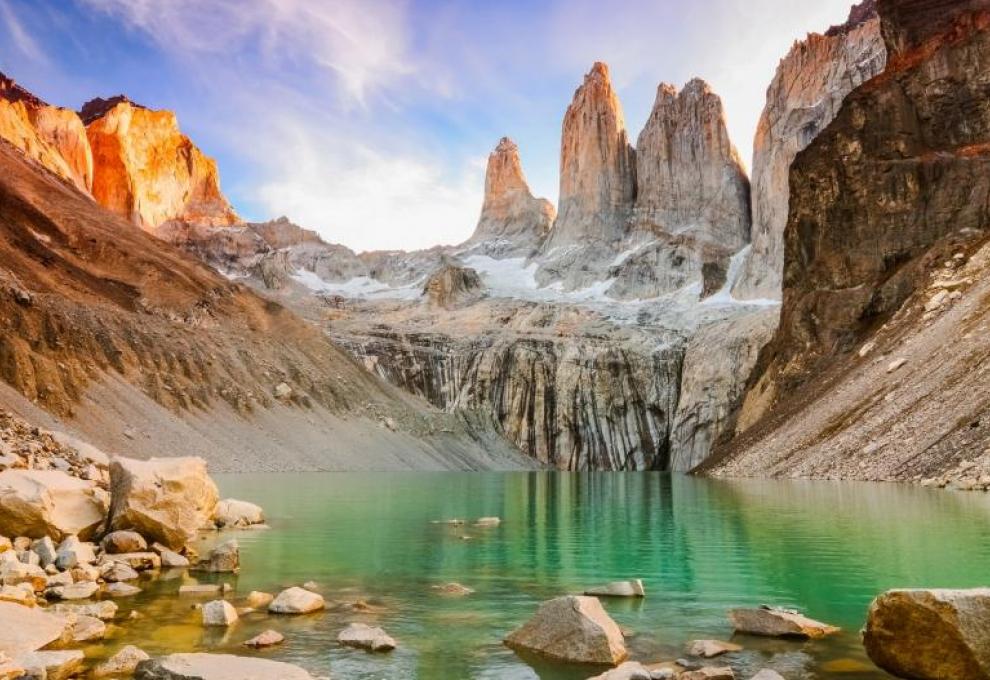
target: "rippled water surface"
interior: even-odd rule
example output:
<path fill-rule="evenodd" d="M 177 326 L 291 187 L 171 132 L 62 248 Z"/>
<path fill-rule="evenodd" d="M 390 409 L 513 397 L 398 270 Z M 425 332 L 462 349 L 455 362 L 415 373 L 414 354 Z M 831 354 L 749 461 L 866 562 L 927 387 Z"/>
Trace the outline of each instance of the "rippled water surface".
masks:
<path fill-rule="evenodd" d="M 652 474 L 566 474 L 539 472 L 498 474 L 304 474 L 223 476 L 218 480 L 223 494 L 263 504 L 273 530 L 238 532 L 243 564 L 240 576 L 222 578 L 236 586 L 230 597 L 237 605 L 246 592 L 316 581 L 332 608 L 324 613 L 294 619 L 247 615 L 230 632 L 203 631 L 192 601 L 174 596 L 183 577 L 153 583 L 132 603 L 121 600 L 123 613 L 133 605 L 146 615 L 116 632 L 115 645 L 137 642 L 151 652 L 204 650 L 249 653 L 239 643 L 268 627 L 283 631 L 288 643 L 260 655 L 298 663 L 315 674 L 348 679 L 511 679 L 580 680 L 596 672 L 522 659 L 499 643 L 505 634 L 529 617 L 540 601 L 610 580 L 641 577 L 648 593 L 645 601 L 605 601 L 608 612 L 630 634 L 631 657 L 648 662 L 682 657 L 684 642 L 698 637 L 730 638 L 726 609 L 768 603 L 799 608 L 814 617 L 843 627 L 844 633 L 828 641 L 803 643 L 736 638 L 748 651 L 725 659 L 743 673 L 770 665 L 789 678 L 881 678 L 862 653 L 857 636 L 870 600 L 891 586 L 966 587 L 988 585 L 990 557 L 990 501 L 987 496 L 886 485 L 789 482 L 723 482 Z M 351 620 L 379 624 L 401 643 L 394 653 L 374 656 L 338 647 L 335 634 Z M 477 590 L 466 598 L 444 598 L 430 588 L 446 581 L 457 581 Z M 504 519 L 499 527 L 449 526 L 435 521 L 495 515 Z M 355 612 L 350 605 L 362 599 L 371 611 Z"/>

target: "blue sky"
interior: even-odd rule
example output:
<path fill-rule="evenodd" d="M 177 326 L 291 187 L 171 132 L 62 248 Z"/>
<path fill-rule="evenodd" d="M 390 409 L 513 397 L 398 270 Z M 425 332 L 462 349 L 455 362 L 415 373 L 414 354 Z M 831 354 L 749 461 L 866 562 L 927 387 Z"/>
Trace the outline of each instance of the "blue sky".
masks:
<path fill-rule="evenodd" d="M 633 141 L 647 117 L 660 81 L 681 85 L 696 75 L 707 79 L 725 100 L 731 136 L 746 161 L 750 158 L 753 133 L 774 68 L 796 39 L 845 20 L 851 0 L 547 0 L 542 2 L 515 0 L 0 0 L 0 69 L 49 102 L 77 109 L 88 98 L 124 93 L 144 105 L 175 110 L 184 132 L 218 161 L 224 190 L 244 217 L 258 220 L 284 215 L 354 249 L 411 248 L 458 242 L 470 235 L 480 209 L 485 158 L 503 134 L 518 141 L 533 192 L 556 201 L 561 119 L 577 85 L 594 60 L 609 62 Z"/>

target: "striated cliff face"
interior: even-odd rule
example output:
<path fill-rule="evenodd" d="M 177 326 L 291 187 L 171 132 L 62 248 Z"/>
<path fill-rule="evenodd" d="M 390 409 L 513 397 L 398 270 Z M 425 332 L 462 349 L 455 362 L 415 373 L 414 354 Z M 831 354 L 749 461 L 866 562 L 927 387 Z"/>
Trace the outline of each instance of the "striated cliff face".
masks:
<path fill-rule="evenodd" d="M 749 182 L 737 152 L 729 139 L 721 100 L 704 81 L 695 78 L 679 93 L 672 85 L 660 84 L 652 113 L 638 139 L 636 148 L 637 192 L 635 207 L 636 226 L 668 234 L 681 234 L 717 245 L 733 254 L 747 244 L 750 231 Z"/>
<path fill-rule="evenodd" d="M 784 229 L 788 220 L 789 184 L 789 169 L 796 155 L 810 144 L 834 118 L 848 93 L 883 70 L 887 57 L 874 0 L 866 0 L 853 8 L 848 24 L 834 27 L 824 34 L 811 34 L 803 41 L 796 43 L 780 64 L 767 93 L 767 103 L 759 122 L 754 144 L 752 187 L 753 210 L 751 250 L 734 291 L 736 297 L 780 299 L 784 257 Z"/>
<path fill-rule="evenodd" d="M 203 154 L 179 129 L 175 115 L 169 111 L 153 111 L 134 104 L 121 96 L 110 100 L 93 100 L 83 107 L 82 114 L 94 159 L 93 196 L 100 204 L 149 232 L 171 220 L 213 225 L 230 225 L 240 221 L 220 190 L 218 173 L 215 162 Z"/>
<path fill-rule="evenodd" d="M 75 112 L 62 108 L 50 106 L 0 73 L 0 136 L 51 171 L 69 181 L 82 191 L 87 192 L 92 188 L 93 161 L 85 129 Z"/>
<path fill-rule="evenodd" d="M 607 65 L 597 62 L 585 77 L 565 115 L 562 128 L 560 172 L 559 214 L 547 245 L 547 249 L 598 242 L 608 244 L 623 238 L 636 195 L 636 172 L 635 153 L 629 142 L 622 109 L 617 95 L 612 86 Z"/>
<path fill-rule="evenodd" d="M 550 201 L 533 197 L 524 175 L 517 145 L 508 138 L 502 138 L 494 151 L 489 155 L 486 173 L 484 201 L 480 218 L 474 233 L 466 245 L 481 247 L 486 254 L 498 257 L 513 256 L 527 256 L 535 252 L 546 236 L 556 216 L 556 211 Z"/>
<path fill-rule="evenodd" d="M 986 328 L 985 293 L 989 280 L 985 244 L 990 222 L 990 2 L 953 2 L 934 0 L 881 0 L 878 5 L 890 59 L 883 73 L 850 94 L 832 124 L 796 159 L 791 171 L 791 208 L 785 239 L 784 297 L 780 326 L 740 413 L 740 427 L 749 430 L 729 452 L 720 470 L 737 475 L 768 468 L 776 474 L 911 479 L 949 469 L 990 442 L 990 425 L 983 416 L 990 403 L 985 377 L 985 347 L 975 339 Z"/>

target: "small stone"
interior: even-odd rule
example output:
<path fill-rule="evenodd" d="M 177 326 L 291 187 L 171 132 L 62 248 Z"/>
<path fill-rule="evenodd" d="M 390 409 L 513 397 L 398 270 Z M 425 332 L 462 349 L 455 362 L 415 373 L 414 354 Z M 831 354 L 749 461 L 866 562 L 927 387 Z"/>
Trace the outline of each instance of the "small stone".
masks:
<path fill-rule="evenodd" d="M 30 583 L 35 592 L 41 592 L 47 585 L 47 574 L 40 566 L 23 563 L 24 562 L 5 562 L 0 565 L 0 579 L 3 585 L 17 585 L 21 583 Z"/>
<path fill-rule="evenodd" d="M 283 382 L 277 385 L 274 389 L 274 396 L 279 399 L 287 399 L 292 396 L 293 390 L 287 383 Z"/>
<path fill-rule="evenodd" d="M 735 680 L 735 676 L 733 670 L 729 667 L 705 667 L 700 669 L 685 672 L 678 676 L 678 680 Z"/>
<path fill-rule="evenodd" d="M 887 373 L 889 374 L 895 372 L 907 364 L 908 360 L 905 358 L 898 358 L 890 363 L 887 368 Z"/>
<path fill-rule="evenodd" d="M 269 612 L 277 614 L 305 614 L 324 609 L 325 605 L 324 597 L 299 587 L 293 587 L 281 592 L 268 607 Z"/>
<path fill-rule="evenodd" d="M 69 585 L 59 586 L 51 588 L 46 591 L 47 595 L 56 599 L 63 600 L 70 600 L 87 599 L 93 596 L 99 589 L 99 585 L 94 582 L 83 582 Z"/>
<path fill-rule="evenodd" d="M 83 652 L 76 650 L 62 650 L 58 651 L 37 651 L 18 654 L 14 657 L 14 661 L 25 669 L 25 676 L 32 678 L 44 678 L 48 680 L 63 680 L 75 676 L 81 671 L 85 658 Z"/>
<path fill-rule="evenodd" d="M 139 648 L 132 645 L 129 645 L 123 648 L 109 659 L 96 667 L 92 673 L 93 677 L 98 678 L 117 676 L 128 676 L 133 674 L 138 664 L 142 661 L 150 659 L 149 655 Z"/>
<path fill-rule="evenodd" d="M 241 527 L 263 524 L 265 520 L 263 509 L 259 506 L 248 502 L 234 499 L 225 499 L 218 502 L 214 515 L 214 521 L 217 526 L 222 528 Z"/>
<path fill-rule="evenodd" d="M 96 561 L 96 555 L 92 544 L 82 542 L 75 536 L 68 536 L 57 548 L 56 566 L 61 570 L 67 570 L 81 564 L 90 564 Z"/>
<path fill-rule="evenodd" d="M 160 569 L 162 564 L 162 560 L 160 556 L 153 552 L 140 552 L 136 553 L 122 553 L 110 555 L 103 555 L 102 563 L 112 562 L 123 563 L 138 571 L 147 571 Z"/>
<path fill-rule="evenodd" d="M 230 540 L 212 549 L 206 562 L 200 564 L 199 568 L 205 571 L 213 573 L 233 573 L 239 571 L 239 547 L 236 540 Z"/>
<path fill-rule="evenodd" d="M 179 596 L 211 596 L 222 592 L 223 588 L 221 584 L 190 584 L 179 587 Z"/>
<path fill-rule="evenodd" d="M 750 679 L 753 680 L 786 680 L 778 673 L 771 669 L 762 669 Z M 866 668 L 868 672 L 870 669 Z"/>
<path fill-rule="evenodd" d="M 202 608 L 202 621 L 204 626 L 230 626 L 237 622 L 238 618 L 237 612 L 231 603 L 224 600 L 216 600 L 204 604 Z"/>
<path fill-rule="evenodd" d="M 48 610 L 52 613 L 62 616 L 85 616 L 97 618 L 103 621 L 110 621 L 115 617 L 118 610 L 117 604 L 111 601 L 105 600 L 94 603 L 80 604 L 71 603 L 69 604 L 55 604 Z"/>
<path fill-rule="evenodd" d="M 281 644 L 285 638 L 281 633 L 273 630 L 267 630 L 243 643 L 246 646 L 254 648 L 263 648 Z"/>
<path fill-rule="evenodd" d="M 483 527 L 492 527 L 499 526 L 501 522 L 501 518 L 492 516 L 493 517 L 483 517 L 478 519 L 475 523 L 476 526 Z"/>
<path fill-rule="evenodd" d="M 737 632 L 751 635 L 773 637 L 788 637 L 806 639 L 817 639 L 838 632 L 839 628 L 810 619 L 797 612 L 778 608 L 761 607 L 752 609 L 735 609 L 729 612 L 729 618 Z"/>
<path fill-rule="evenodd" d="M 101 640 L 105 637 L 107 629 L 106 624 L 98 618 L 90 616 L 78 615 L 70 627 L 70 634 L 73 642 L 79 644 Z"/>
<path fill-rule="evenodd" d="M 343 645 L 367 650 L 373 652 L 381 652 L 393 650 L 396 646 L 395 640 L 386 634 L 384 630 L 361 623 L 351 623 L 342 631 L 338 635 L 337 640 Z"/>
<path fill-rule="evenodd" d="M 720 655 L 728 653 L 741 651 L 743 649 L 740 645 L 716 640 L 695 640 L 688 644 L 688 653 L 694 656 L 705 658 L 713 658 Z"/>
<path fill-rule="evenodd" d="M 122 562 L 113 562 L 105 565 L 101 573 L 102 578 L 108 582 L 116 582 L 134 580 L 139 578 L 139 573 L 127 564 Z"/>
<path fill-rule="evenodd" d="M 37 599 L 31 584 L 23 583 L 15 586 L 10 586 L 6 585 L 0 586 L 0 601 L 13 602 L 26 606 L 31 607 L 35 606 Z"/>
<path fill-rule="evenodd" d="M 31 548 L 38 556 L 40 566 L 47 568 L 49 566 L 54 564 L 57 558 L 57 552 L 54 543 L 51 538 L 46 536 L 33 542 Z"/>

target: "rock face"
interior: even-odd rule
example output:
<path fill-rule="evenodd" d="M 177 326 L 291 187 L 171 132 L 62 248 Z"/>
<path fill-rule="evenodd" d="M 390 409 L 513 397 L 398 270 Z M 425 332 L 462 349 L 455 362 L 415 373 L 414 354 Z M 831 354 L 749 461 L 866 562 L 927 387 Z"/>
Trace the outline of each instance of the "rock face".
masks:
<path fill-rule="evenodd" d="M 610 243 L 623 238 L 636 195 L 636 170 L 635 153 L 629 142 L 621 105 L 611 83 L 608 67 L 599 61 L 585 77 L 565 115 L 563 124 L 560 165 L 561 169 L 558 218 L 552 230 L 548 245 L 549 249 L 577 244 Z"/>
<path fill-rule="evenodd" d="M 556 211 L 550 201 L 533 197 L 524 175 L 517 145 L 508 138 L 502 138 L 494 151 L 489 155 L 486 174 L 484 199 L 480 219 L 473 235 L 465 245 L 477 247 L 480 251 L 495 257 L 518 256 L 528 256 L 536 250 L 546 236 L 556 216 Z"/>
<path fill-rule="evenodd" d="M 978 680 L 990 679 L 990 589 L 965 591 L 935 590 L 896 590 L 883 593 L 871 604 L 863 639 L 868 655 L 879 667 L 897 677 L 925 680 L 941 680 L 949 678 L 963 678 Z"/>
<path fill-rule="evenodd" d="M 746 381 L 755 366 L 761 349 L 770 341 L 777 326 L 779 311 L 776 307 L 710 325 L 700 329 L 688 342 L 683 365 L 679 399 L 673 425 L 671 446 L 672 454 L 671 469 L 678 472 L 687 472 L 706 460 L 721 435 L 733 433 L 736 414 L 746 388 Z"/>
<path fill-rule="evenodd" d="M 446 309 L 450 309 L 473 302 L 483 295 L 483 283 L 475 270 L 459 266 L 447 260 L 443 265 L 428 278 L 423 290 L 423 294 L 432 305 Z"/>
<path fill-rule="evenodd" d="M 217 489 L 207 472 L 205 460 L 194 458 L 154 459 L 143 461 L 118 457 L 113 460 L 110 471 L 112 504 L 108 521 L 109 527 L 114 530 L 133 530 L 172 549 L 182 548 L 196 538 L 198 530 L 207 525 L 213 516 L 218 497 Z"/>
<path fill-rule="evenodd" d="M 753 204 L 752 247 L 734 292 L 737 297 L 780 299 L 784 261 L 784 231 L 788 218 L 790 166 L 799 152 L 808 146 L 835 117 L 848 93 L 883 71 L 887 54 L 873 0 L 865 0 L 852 9 L 849 22 L 824 34 L 811 34 L 803 41 L 795 43 L 789 54 L 782 60 L 767 93 L 767 103 L 758 125 L 754 146 L 752 189 Z"/>
<path fill-rule="evenodd" d="M 626 658 L 627 654 L 622 632 L 604 610 L 598 600 L 592 597 L 566 596 L 543 603 L 533 618 L 506 638 L 505 644 L 513 649 L 537 653 L 555 660 L 577 663 L 616 665 Z"/>
<path fill-rule="evenodd" d="M 79 117 L 71 110 L 49 105 L 19 86 L 0 72 L 0 137 L 6 139 L 49 170 L 73 183 L 81 191 L 87 192 L 91 189 L 93 174 L 93 160 L 85 129 Z"/>
<path fill-rule="evenodd" d="M 106 516 L 107 506 L 106 494 L 92 484 L 56 470 L 6 470 L 0 473 L 0 533 L 9 536 L 26 536 L 36 538 L 51 536 L 58 539 L 71 535 L 77 535 L 85 539 L 91 537 L 101 526 Z"/>
<path fill-rule="evenodd" d="M 679 94 L 674 86 L 660 84 L 652 113 L 638 139 L 636 148 L 637 190 L 635 209 L 637 226 L 671 234 L 682 234 L 720 246 L 732 254 L 748 244 L 750 232 L 749 182 L 737 152 L 729 139 L 721 100 L 702 79 L 693 79 Z"/>
<path fill-rule="evenodd" d="M 179 129 L 175 114 L 169 111 L 154 111 L 134 104 L 122 96 L 107 100 L 94 100 L 83 106 L 82 114 L 94 160 L 93 196 L 100 204 L 146 230 L 152 231 L 164 223 L 172 220 L 211 225 L 230 225 L 239 221 L 220 189 L 218 173 L 215 162 L 203 154 Z"/>
<path fill-rule="evenodd" d="M 769 452 L 759 443 L 786 421 L 787 414 L 839 385 L 851 386 L 867 364 L 868 347 L 859 354 L 851 353 L 875 331 L 892 348 L 933 318 L 934 307 L 913 318 L 912 306 L 902 307 L 912 294 L 925 288 L 943 262 L 948 269 L 961 268 L 990 227 L 986 206 L 990 199 L 990 174 L 987 162 L 990 134 L 988 67 L 990 63 L 990 36 L 987 3 L 885 2 L 878 3 L 890 58 L 884 72 L 849 95 L 832 124 L 795 160 L 791 170 L 791 206 L 785 246 L 784 297 L 780 327 L 774 339 L 768 361 L 744 401 L 739 425 L 750 428 L 778 405 L 789 405 L 742 442 L 732 457 L 749 457 L 743 448 L 753 446 L 749 467 L 759 456 L 761 469 L 767 470 Z M 953 409 L 942 409 L 922 419 L 918 404 L 895 404 L 899 426 L 889 430 L 898 434 L 890 475 L 912 475 L 916 465 L 953 466 L 962 447 L 973 449 L 988 437 L 985 429 L 968 427 Z M 849 446 L 866 441 L 870 422 L 879 407 L 875 384 L 856 389 L 862 400 L 850 411 L 836 414 L 814 434 L 805 432 L 806 448 L 823 442 L 835 461 L 837 448 L 828 442 L 842 433 Z M 883 360 L 884 383 L 906 383 L 920 373 L 931 374 L 931 365 L 908 363 L 891 372 L 896 355 Z M 940 400 L 972 371 L 971 359 L 961 358 L 954 377 L 945 375 L 921 389 L 934 390 Z M 777 440 L 776 447 L 796 465 L 807 455 Z M 957 326 L 947 321 L 945 344 L 964 343 Z M 943 15 L 936 23 L 927 20 L 936 5 Z M 900 340 L 883 332 L 897 323 Z M 939 432 L 938 441 L 929 441 L 922 432 Z M 987 400 L 977 381 L 977 399 Z M 852 461 L 863 461 L 863 447 Z"/>

